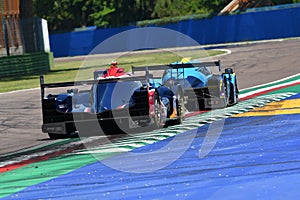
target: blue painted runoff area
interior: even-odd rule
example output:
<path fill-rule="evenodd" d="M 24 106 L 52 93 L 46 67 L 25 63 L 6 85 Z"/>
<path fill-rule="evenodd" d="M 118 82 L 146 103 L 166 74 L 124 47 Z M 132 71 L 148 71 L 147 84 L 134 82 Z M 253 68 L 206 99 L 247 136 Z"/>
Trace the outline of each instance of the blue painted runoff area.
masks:
<path fill-rule="evenodd" d="M 293 99 L 300 99 L 300 93 L 297 94 L 292 96 L 291 96 L 287 98 L 286 99 L 286 100 Z"/>
<path fill-rule="evenodd" d="M 198 20 L 193 19 L 181 21 L 177 23 L 164 25 L 162 26 L 150 25 L 147 27 L 158 27 L 165 28 L 177 31 L 190 37 L 201 45 L 235 42 L 261 40 L 281 38 L 296 37 L 300 36 L 300 28 L 299 24 L 300 18 L 300 7 L 291 8 L 267 11 L 255 12 L 234 15 L 222 16 L 216 16 L 208 19 Z M 73 32 L 50 35 L 50 44 L 54 57 L 62 57 L 82 55 L 88 55 L 98 45 L 109 38 L 125 31 L 140 27 L 134 26 L 128 26 L 126 27 L 113 28 L 90 30 Z M 114 52 L 130 50 L 130 45 L 137 42 L 137 37 L 132 37 L 125 40 L 120 40 L 118 44 L 113 44 L 113 48 L 110 49 L 110 52 Z M 143 34 L 144 41 L 146 41 L 153 36 L 153 32 L 149 31 L 149 34 Z M 162 48 L 181 46 L 175 41 L 170 45 L 168 44 Z"/>
<path fill-rule="evenodd" d="M 294 115 L 280 115 L 261 117 L 252 117 L 230 118 L 226 119 L 222 132 L 211 152 L 205 158 L 199 158 L 199 150 L 203 144 L 205 133 L 211 128 L 208 124 L 193 130 L 177 135 L 181 137 L 173 147 L 160 153 L 154 153 L 171 142 L 175 138 L 169 138 L 165 140 L 133 150 L 131 153 L 153 152 L 152 157 L 148 159 L 148 163 L 144 163 L 137 159 L 131 159 L 131 163 L 122 163 L 122 156 L 126 156 L 126 153 L 106 159 L 122 166 L 126 165 L 131 172 L 126 172 L 111 168 L 101 162 L 93 163 L 51 180 L 27 188 L 3 199 L 137 199 L 297 199 L 300 195 L 299 185 L 300 181 L 300 139 L 299 134 L 300 114 Z M 135 173 L 138 169 L 151 166 L 155 167 L 153 160 L 167 161 L 175 151 L 181 151 L 188 143 L 189 135 L 195 137 L 179 159 L 158 170 L 145 173 Z"/>

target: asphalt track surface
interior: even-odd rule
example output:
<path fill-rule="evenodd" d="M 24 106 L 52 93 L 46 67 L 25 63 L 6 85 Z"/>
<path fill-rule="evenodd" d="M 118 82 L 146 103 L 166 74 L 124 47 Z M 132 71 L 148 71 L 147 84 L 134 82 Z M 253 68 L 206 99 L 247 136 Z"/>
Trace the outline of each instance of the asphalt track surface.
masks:
<path fill-rule="evenodd" d="M 300 61 L 299 55 L 300 49 L 300 42 L 299 38 L 294 40 L 288 40 L 267 42 L 250 44 L 223 46 L 220 48 L 225 48 L 230 50 L 231 54 L 224 56 L 217 56 L 213 59 L 221 59 L 223 63 L 223 67 L 232 67 L 238 76 L 238 84 L 240 89 L 246 88 L 257 85 L 277 80 L 289 76 L 300 73 L 300 69 L 299 65 Z M 40 95 L 39 89 L 33 89 L 31 90 L 0 94 L 0 131 L 1 135 L 0 146 L 0 156 L 26 149 L 33 146 L 51 143 L 51 140 L 48 139 L 48 135 L 41 132 L 41 118 Z"/>

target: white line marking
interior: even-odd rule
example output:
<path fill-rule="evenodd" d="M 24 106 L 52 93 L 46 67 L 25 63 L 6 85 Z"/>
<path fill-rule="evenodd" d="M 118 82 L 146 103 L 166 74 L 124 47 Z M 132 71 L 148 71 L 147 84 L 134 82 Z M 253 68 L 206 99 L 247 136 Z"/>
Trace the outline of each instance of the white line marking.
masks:
<path fill-rule="evenodd" d="M 268 87 L 256 90 L 242 94 L 239 95 L 239 98 L 242 98 L 253 95 L 254 94 L 255 94 L 265 91 L 279 87 L 280 87 L 296 83 L 300 83 L 300 80 L 297 80 L 293 81 L 281 84 Z"/>
<path fill-rule="evenodd" d="M 300 73 L 284 78 L 271 82 L 259 85 L 258 85 L 251 87 L 242 89 L 239 91 L 242 91 L 250 89 L 255 89 L 255 88 L 264 86 L 277 83 L 283 81 L 296 77 L 300 75 Z"/>
<path fill-rule="evenodd" d="M 28 89 L 16 90 L 15 91 L 5 92 L 0 93 L 0 95 L 11 94 L 21 92 L 33 91 L 34 90 L 41 89 L 39 88 L 32 88 Z"/>

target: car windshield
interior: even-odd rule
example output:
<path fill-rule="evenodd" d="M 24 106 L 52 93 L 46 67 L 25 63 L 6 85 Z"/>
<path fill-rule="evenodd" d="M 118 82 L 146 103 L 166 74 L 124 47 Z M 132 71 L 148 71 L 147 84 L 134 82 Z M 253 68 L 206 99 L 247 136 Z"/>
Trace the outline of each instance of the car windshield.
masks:
<path fill-rule="evenodd" d="M 128 107 L 129 103 L 130 103 L 131 97 L 135 90 L 141 87 L 142 85 L 140 81 L 132 81 L 128 82 L 121 82 L 101 83 L 94 86 L 94 90 L 95 96 L 94 94 L 95 110 L 98 112 L 102 112 L 107 110 L 118 109 L 126 107 Z"/>
<path fill-rule="evenodd" d="M 211 72 L 209 73 L 211 74 L 220 75 L 221 74 L 219 66 L 213 66 L 209 67 L 204 67 Z"/>
<path fill-rule="evenodd" d="M 198 71 L 206 76 L 213 74 L 212 73 L 211 69 L 207 67 L 200 67 L 199 66 Z"/>

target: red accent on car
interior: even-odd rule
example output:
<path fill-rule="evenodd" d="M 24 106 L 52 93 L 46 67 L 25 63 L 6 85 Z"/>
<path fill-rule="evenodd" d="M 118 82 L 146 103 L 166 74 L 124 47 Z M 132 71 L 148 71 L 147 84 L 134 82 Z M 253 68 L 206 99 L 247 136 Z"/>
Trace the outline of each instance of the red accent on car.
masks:
<path fill-rule="evenodd" d="M 155 90 L 149 90 L 148 94 L 149 108 L 149 114 L 150 116 L 154 116 L 155 115 L 155 111 L 154 104 L 155 98 L 154 93 L 155 95 Z"/>

